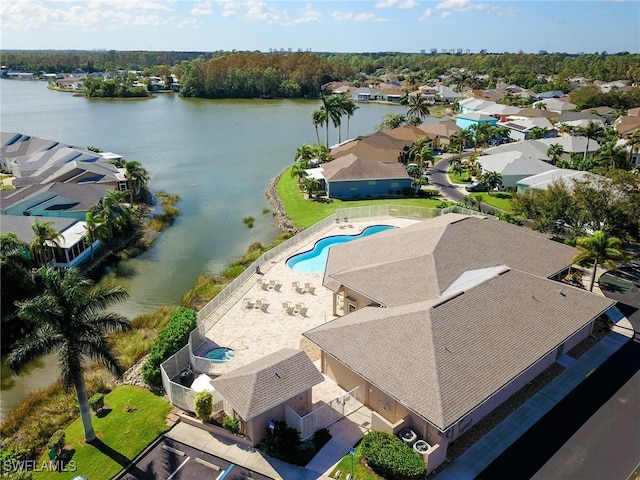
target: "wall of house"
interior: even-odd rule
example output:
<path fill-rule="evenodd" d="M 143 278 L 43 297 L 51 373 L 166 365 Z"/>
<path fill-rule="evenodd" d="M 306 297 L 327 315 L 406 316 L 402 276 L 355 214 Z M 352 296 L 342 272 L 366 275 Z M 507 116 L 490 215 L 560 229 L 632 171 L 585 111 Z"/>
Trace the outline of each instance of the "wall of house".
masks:
<path fill-rule="evenodd" d="M 477 121 L 461 117 L 457 117 L 456 120 L 456 125 L 462 129 L 467 129 L 472 125 L 484 123 L 490 123 L 490 124 L 495 126 L 497 123 L 497 119 L 490 120 L 477 122 Z"/>
<path fill-rule="evenodd" d="M 394 195 L 401 193 L 403 188 L 411 187 L 412 183 L 412 178 L 405 178 L 401 179 L 364 180 L 352 181 L 328 181 L 328 196 L 335 198 L 365 198 L 369 197 L 373 198 L 390 196 L 390 190 Z"/>
<path fill-rule="evenodd" d="M 304 416 L 312 410 L 313 401 L 312 403 L 312 390 L 308 388 L 308 390 L 297 395 L 293 397 L 286 402 L 285 403 L 295 411 L 299 416 Z"/>
<path fill-rule="evenodd" d="M 334 358 L 322 351 L 322 370 L 327 376 L 333 380 L 342 388 L 348 392 L 355 388 L 359 387 L 356 393 L 356 399 L 360 402 L 366 405 L 368 397 L 368 382 Z"/>
<path fill-rule="evenodd" d="M 285 421 L 285 402 L 245 422 L 246 430 L 245 435 L 251 439 L 252 445 L 256 445 L 265 437 L 265 433 L 270 421 Z"/>
<path fill-rule="evenodd" d="M 346 314 L 350 312 L 350 304 L 355 306 L 356 310 L 364 307 L 370 305 L 374 304 L 371 299 L 355 291 L 351 290 L 345 287 L 343 291 L 344 295 L 344 313 Z"/>
<path fill-rule="evenodd" d="M 573 348 L 582 341 L 588 337 L 592 330 L 594 322 L 590 322 L 577 332 L 571 337 L 565 341 L 562 347 L 562 354 L 566 354 Z"/>

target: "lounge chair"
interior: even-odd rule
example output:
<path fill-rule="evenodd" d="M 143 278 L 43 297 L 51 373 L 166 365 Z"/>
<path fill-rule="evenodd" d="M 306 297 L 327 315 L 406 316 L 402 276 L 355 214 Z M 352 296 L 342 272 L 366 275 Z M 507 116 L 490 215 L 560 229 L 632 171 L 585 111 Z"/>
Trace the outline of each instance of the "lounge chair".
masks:
<path fill-rule="evenodd" d="M 270 304 L 265 301 L 265 302 L 262 303 L 261 307 L 261 311 L 266 313 L 268 308 Z"/>
<path fill-rule="evenodd" d="M 297 281 L 293 281 L 295 282 L 292 282 L 292 290 L 297 291 L 298 286 L 298 282 Z"/>
<path fill-rule="evenodd" d="M 282 283 L 281 283 L 277 281 L 276 282 L 276 283 L 274 287 L 274 289 L 276 292 L 280 292 L 281 286 L 282 288 Z"/>
<path fill-rule="evenodd" d="M 255 303 L 255 308 L 257 309 L 261 309 L 263 302 L 263 300 L 257 300 Z"/>
<path fill-rule="evenodd" d="M 270 282 L 269 280 L 268 288 L 273 289 L 275 288 L 276 282 L 275 280 L 271 280 Z"/>
<path fill-rule="evenodd" d="M 246 300 L 245 305 L 244 305 L 246 309 L 253 309 L 255 305 L 255 303 L 253 300 L 247 299 Z"/>
<path fill-rule="evenodd" d="M 316 287 L 312 286 L 311 285 L 308 289 L 307 287 L 307 293 L 312 294 L 314 294 L 315 290 Z"/>
<path fill-rule="evenodd" d="M 307 314 L 308 307 L 304 307 L 300 308 L 299 314 L 304 317 L 306 317 L 306 312 Z"/>
<path fill-rule="evenodd" d="M 284 312 L 286 312 L 289 307 L 289 303 L 287 302 L 282 302 L 282 307 Z"/>
<path fill-rule="evenodd" d="M 294 307 L 293 305 L 289 305 L 286 310 L 286 313 L 290 315 L 293 315 L 294 313 Z"/>

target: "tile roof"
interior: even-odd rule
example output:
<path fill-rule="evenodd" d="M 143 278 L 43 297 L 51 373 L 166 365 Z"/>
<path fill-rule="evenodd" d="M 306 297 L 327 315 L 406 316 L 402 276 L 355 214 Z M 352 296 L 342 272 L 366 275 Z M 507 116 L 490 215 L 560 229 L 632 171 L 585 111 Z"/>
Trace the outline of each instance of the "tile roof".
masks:
<path fill-rule="evenodd" d="M 322 164 L 322 176 L 328 181 L 369 180 L 394 179 L 405 179 L 410 178 L 405 168 L 401 163 L 395 162 L 384 162 L 368 161 L 350 153 L 329 162 Z"/>
<path fill-rule="evenodd" d="M 324 381 L 324 378 L 304 352 L 300 350 L 286 348 L 277 351 L 260 359 L 236 369 L 213 380 L 214 387 L 242 418 L 247 421 Z"/>
<path fill-rule="evenodd" d="M 342 285 L 359 292 L 378 303 L 387 306 L 392 306 L 438 298 L 466 271 L 501 265 L 507 265 L 541 277 L 550 277 L 572 264 L 577 251 L 573 247 L 550 241 L 542 234 L 494 219 L 453 214 L 448 214 L 404 228 L 389 230 L 334 247 L 329 252 L 323 284 L 335 293 Z"/>
<path fill-rule="evenodd" d="M 424 301 L 387 308 L 366 307 L 305 332 L 304 335 L 330 355 L 441 430 L 445 430 L 507 384 L 574 333 L 615 303 L 607 298 L 514 269 L 508 270 L 445 301 Z M 480 244 L 474 254 L 481 258 L 487 250 Z M 508 237 L 500 245 L 509 245 Z M 453 241 L 464 238 L 458 235 Z"/>

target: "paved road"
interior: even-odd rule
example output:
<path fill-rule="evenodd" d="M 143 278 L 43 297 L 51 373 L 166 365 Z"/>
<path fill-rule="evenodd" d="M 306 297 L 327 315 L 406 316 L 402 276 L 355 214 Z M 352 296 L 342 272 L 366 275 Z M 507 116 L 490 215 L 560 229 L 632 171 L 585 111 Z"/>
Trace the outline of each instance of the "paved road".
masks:
<path fill-rule="evenodd" d="M 253 472 L 247 469 L 233 464 L 228 461 L 201 451 L 177 441 L 164 437 L 156 445 L 133 465 L 125 473 L 118 476 L 118 480 L 153 480 L 157 479 L 178 480 L 194 480 L 209 479 L 244 480 L 248 479 L 261 480 L 270 480 L 269 477 Z"/>
<path fill-rule="evenodd" d="M 569 395 L 488 467 L 477 477 L 483 479 L 519 479 L 552 480 L 556 479 L 569 480 L 624 480 L 637 468 L 640 461 L 640 350 L 640 277 L 636 277 L 637 281 L 635 291 L 628 294 L 606 291 L 606 295 L 619 301 L 618 308 L 626 314 L 636 331 L 636 336 L 593 373 Z"/>
<path fill-rule="evenodd" d="M 434 187 L 441 191 L 442 194 L 451 200 L 459 203 L 464 204 L 463 198 L 465 194 L 461 192 L 458 188 L 450 184 L 447 178 L 448 160 L 444 159 L 437 162 L 431 170 L 430 168 L 429 182 L 430 186 Z"/>

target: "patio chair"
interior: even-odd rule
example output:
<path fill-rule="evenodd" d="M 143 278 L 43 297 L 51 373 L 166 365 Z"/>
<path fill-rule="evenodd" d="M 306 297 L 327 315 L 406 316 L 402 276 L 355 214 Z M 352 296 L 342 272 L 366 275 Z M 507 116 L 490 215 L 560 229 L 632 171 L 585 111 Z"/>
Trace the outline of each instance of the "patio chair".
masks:
<path fill-rule="evenodd" d="M 263 281 L 260 277 L 256 282 L 258 286 L 262 286 L 263 285 Z"/>
<path fill-rule="evenodd" d="M 254 301 L 250 299 L 246 299 L 245 306 L 246 309 L 253 309 L 255 305 L 255 303 Z"/>
<path fill-rule="evenodd" d="M 299 313 L 303 307 L 303 304 L 297 303 L 299 304 L 295 304 L 294 313 Z"/>
<path fill-rule="evenodd" d="M 304 284 L 305 290 L 305 291 L 309 291 L 308 290 L 311 286 L 312 285 L 308 282 Z"/>
<path fill-rule="evenodd" d="M 293 281 L 291 285 L 292 285 L 292 290 L 297 291 L 298 286 L 298 282 L 297 281 Z"/>
<path fill-rule="evenodd" d="M 284 312 L 287 312 L 287 310 L 289 307 L 289 302 L 282 302 L 282 307 Z"/>
<path fill-rule="evenodd" d="M 303 294 L 305 291 L 304 287 L 299 285 L 299 286 L 296 287 L 296 292 L 300 294 Z"/>
<path fill-rule="evenodd" d="M 262 303 L 261 307 L 261 311 L 266 313 L 268 308 L 270 304 L 265 301 L 265 302 Z"/>
<path fill-rule="evenodd" d="M 263 300 L 257 300 L 255 303 L 255 308 L 257 309 L 261 309 L 263 302 Z"/>
<path fill-rule="evenodd" d="M 294 307 L 293 305 L 289 305 L 286 310 L 286 313 L 290 315 L 293 315 L 294 313 Z"/>
<path fill-rule="evenodd" d="M 268 291 L 269 285 L 266 281 L 264 282 L 262 282 L 261 288 L 266 291 L 267 289 Z"/>
<path fill-rule="evenodd" d="M 301 316 L 306 317 L 306 312 L 307 314 L 308 307 L 301 307 L 299 313 Z"/>
<path fill-rule="evenodd" d="M 306 291 L 310 294 L 314 294 L 316 286 L 315 288 L 315 286 L 312 286 L 308 287 Z"/>
<path fill-rule="evenodd" d="M 270 282 L 269 280 L 268 288 L 270 289 L 274 289 L 276 284 L 276 281 L 275 280 L 271 280 Z"/>
<path fill-rule="evenodd" d="M 274 288 L 274 289 L 276 292 L 280 292 L 282 285 L 282 283 L 278 281 L 276 281 Z"/>

